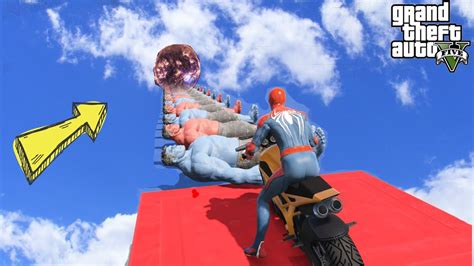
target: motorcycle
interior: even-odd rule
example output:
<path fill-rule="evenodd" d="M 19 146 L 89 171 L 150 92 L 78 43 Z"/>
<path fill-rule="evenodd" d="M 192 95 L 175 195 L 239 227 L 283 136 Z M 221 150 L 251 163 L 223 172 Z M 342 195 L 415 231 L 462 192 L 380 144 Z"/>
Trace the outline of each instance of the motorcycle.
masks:
<path fill-rule="evenodd" d="M 343 204 L 338 198 L 339 192 L 333 188 L 323 179 L 318 175 L 298 183 L 290 185 L 286 191 L 274 197 L 272 201 L 275 212 L 284 222 L 287 233 L 284 237 L 285 241 L 291 240 L 295 241 L 293 247 L 298 247 L 302 249 L 313 266 L 338 265 L 365 265 L 359 252 L 349 234 L 349 228 L 356 222 L 346 223 L 336 215 L 342 210 Z M 281 167 L 280 151 L 277 145 L 270 142 L 259 155 L 259 168 L 264 184 L 269 180 L 273 173 Z M 244 145 L 235 149 L 245 149 Z"/>

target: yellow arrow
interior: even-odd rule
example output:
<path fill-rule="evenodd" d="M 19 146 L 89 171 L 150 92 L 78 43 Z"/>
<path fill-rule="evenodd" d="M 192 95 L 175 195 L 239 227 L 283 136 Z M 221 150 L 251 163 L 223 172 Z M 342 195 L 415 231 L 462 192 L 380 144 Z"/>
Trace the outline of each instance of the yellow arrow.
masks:
<path fill-rule="evenodd" d="M 23 133 L 16 137 L 13 143 L 13 149 L 17 160 L 21 168 L 25 174 L 30 185 L 35 181 L 38 176 L 42 173 L 61 152 L 82 134 L 86 133 L 94 142 L 102 126 L 106 117 L 107 107 L 107 103 L 91 102 L 86 102 L 82 103 L 73 103 L 73 113 L 74 117 L 52 125 L 36 128 Z"/>

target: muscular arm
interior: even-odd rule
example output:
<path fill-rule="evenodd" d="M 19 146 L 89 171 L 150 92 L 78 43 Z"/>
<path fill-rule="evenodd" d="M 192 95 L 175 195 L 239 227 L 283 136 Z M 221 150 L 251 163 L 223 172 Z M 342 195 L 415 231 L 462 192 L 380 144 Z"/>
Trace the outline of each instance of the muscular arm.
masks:
<path fill-rule="evenodd" d="M 306 132 L 310 144 L 313 148 L 317 146 L 317 136 L 316 136 L 313 134 L 311 125 L 309 124 L 307 120 L 305 120 L 305 124 Z"/>
<path fill-rule="evenodd" d="M 265 123 L 260 127 L 258 128 L 252 140 L 256 147 L 258 147 L 262 144 L 263 140 L 267 137 L 270 132 L 270 126 L 266 123 Z"/>
<path fill-rule="evenodd" d="M 270 127 L 267 122 L 268 116 L 269 115 L 265 115 L 259 120 L 257 129 L 253 137 L 252 141 L 246 144 L 245 149 L 245 155 L 250 158 L 252 158 L 257 148 L 262 144 L 263 140 L 267 137 L 270 132 Z"/>
<path fill-rule="evenodd" d="M 191 160 L 191 170 L 193 178 L 197 179 L 201 181 L 224 181 L 236 184 L 250 183 L 253 184 L 261 184 L 261 179 L 258 167 L 254 167 L 250 169 L 243 169 L 232 167 L 224 161 L 218 158 L 209 156 L 206 152 L 197 151 L 192 153 Z"/>

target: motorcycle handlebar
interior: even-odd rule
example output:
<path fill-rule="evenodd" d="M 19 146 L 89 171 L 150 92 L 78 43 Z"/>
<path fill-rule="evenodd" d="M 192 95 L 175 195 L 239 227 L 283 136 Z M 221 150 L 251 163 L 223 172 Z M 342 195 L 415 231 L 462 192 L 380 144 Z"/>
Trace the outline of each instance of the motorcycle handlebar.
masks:
<path fill-rule="evenodd" d="M 241 145 L 236 148 L 235 149 L 236 153 L 237 152 L 245 150 L 246 146 L 246 144 L 242 144 L 244 145 Z"/>

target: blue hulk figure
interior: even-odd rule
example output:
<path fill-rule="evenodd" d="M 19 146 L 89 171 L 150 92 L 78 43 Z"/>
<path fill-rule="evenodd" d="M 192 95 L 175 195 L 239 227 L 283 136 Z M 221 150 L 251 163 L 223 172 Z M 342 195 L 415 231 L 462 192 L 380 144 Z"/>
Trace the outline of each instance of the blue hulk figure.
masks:
<path fill-rule="evenodd" d="M 257 199 L 257 230 L 255 239 L 252 245 L 244 250 L 245 254 L 249 256 L 264 257 L 265 253 L 262 251 L 262 247 L 270 218 L 269 201 L 275 196 L 287 190 L 288 186 L 294 183 L 300 182 L 310 177 L 318 175 L 320 170 L 316 151 L 318 154 L 322 153 L 322 149 L 318 148 L 317 141 L 325 142 L 325 138 L 320 130 L 313 132 L 314 128 L 312 128 L 308 122 L 305 114 L 299 111 L 285 107 L 286 94 L 284 90 L 278 87 L 271 90 L 269 97 L 269 103 L 272 111 L 261 118 L 258 123 L 258 128 L 251 142 L 246 144 L 246 155 L 251 157 L 257 149 L 268 136 L 273 136 L 281 152 L 281 168 L 273 174 L 263 188 Z"/>
<path fill-rule="evenodd" d="M 262 179 L 257 164 L 258 160 L 242 160 L 240 154 L 234 149 L 250 140 L 244 141 L 237 138 L 229 138 L 216 135 L 211 136 L 204 136 L 200 137 L 193 142 L 187 151 L 184 145 L 171 145 L 163 147 L 162 154 L 162 161 L 165 165 L 177 167 L 187 176 L 197 181 L 207 182 L 212 181 L 223 181 L 235 184 L 262 184 Z"/>

